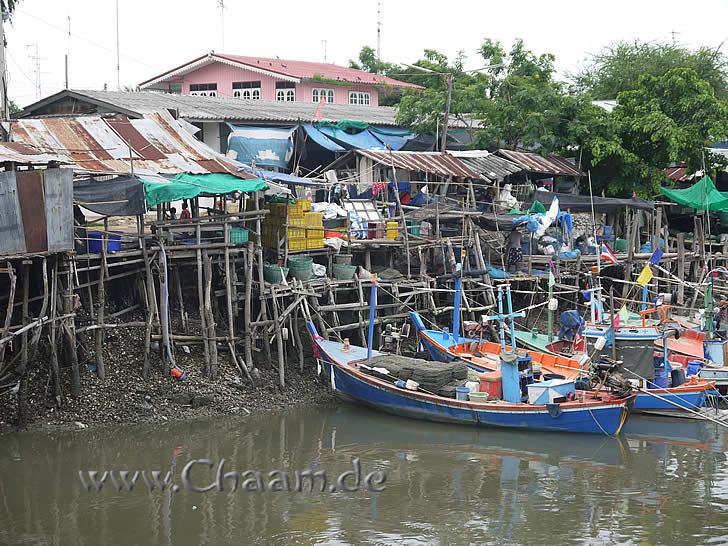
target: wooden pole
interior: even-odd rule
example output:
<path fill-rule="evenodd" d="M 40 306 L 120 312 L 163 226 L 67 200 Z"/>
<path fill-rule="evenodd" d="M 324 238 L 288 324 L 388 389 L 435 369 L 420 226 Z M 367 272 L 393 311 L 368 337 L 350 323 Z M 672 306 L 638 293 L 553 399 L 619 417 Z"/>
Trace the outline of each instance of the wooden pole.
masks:
<path fill-rule="evenodd" d="M 254 272 L 253 268 L 254 262 L 254 248 L 252 242 L 248 242 L 245 255 L 245 290 L 244 313 L 244 336 L 245 358 L 246 363 L 249 369 L 254 369 L 252 345 L 253 345 L 252 328 L 251 322 L 252 318 L 252 281 Z"/>
<path fill-rule="evenodd" d="M 217 355 L 216 332 L 214 315 L 213 315 L 211 302 L 212 298 L 212 266 L 211 259 L 207 251 L 203 251 L 203 255 L 205 282 L 205 294 L 204 305 L 207 328 L 207 335 L 210 354 L 210 365 L 208 371 L 208 376 L 212 379 L 217 378 Z"/>
<path fill-rule="evenodd" d="M 677 251 L 678 255 L 677 270 L 677 275 L 680 281 L 677 287 L 677 298 L 678 304 L 683 305 L 685 297 L 685 288 L 684 284 L 685 278 L 685 236 L 683 232 L 679 232 L 677 235 Z"/>
<path fill-rule="evenodd" d="M 80 395 L 80 374 L 76 340 L 75 317 L 64 320 L 63 328 L 67 346 L 68 353 L 71 360 L 71 396 L 76 397 Z M 69 315 L 74 313 L 75 309 L 75 297 L 73 287 L 73 277 L 69 266 L 67 273 L 67 282 L 63 296 L 63 311 L 64 315 Z"/>
<path fill-rule="evenodd" d="M 103 327 L 106 301 L 105 286 L 105 277 L 107 269 L 106 257 L 107 255 L 107 243 L 108 219 L 104 218 L 104 233 L 102 237 L 102 250 L 100 262 L 97 309 L 97 323 L 100 327 L 95 331 L 95 349 L 97 369 L 97 374 L 100 379 L 105 379 L 105 365 L 103 352 L 103 348 L 105 337 L 105 331 Z"/>
<path fill-rule="evenodd" d="M 62 404 L 60 378 L 57 347 L 57 334 L 58 326 L 57 319 L 58 285 L 58 258 L 56 257 L 54 261 L 52 276 L 51 300 L 50 303 L 51 307 L 50 346 L 50 354 L 51 382 L 54 399 L 59 408 Z"/>
<path fill-rule="evenodd" d="M 277 299 L 276 285 L 271 285 L 272 305 L 273 313 L 275 324 L 275 333 L 277 345 L 277 352 L 279 379 L 280 387 L 285 389 L 285 375 L 284 352 L 284 347 L 282 333 L 282 326 L 279 322 L 279 315 Z"/>
<path fill-rule="evenodd" d="M 204 304 L 204 278 L 201 245 L 201 227 L 198 220 L 196 227 L 196 240 L 198 248 L 196 249 L 197 281 L 198 313 L 200 318 L 201 330 L 203 336 L 204 358 L 203 373 L 208 374 L 211 362 L 210 351 L 207 336 L 207 320 Z"/>

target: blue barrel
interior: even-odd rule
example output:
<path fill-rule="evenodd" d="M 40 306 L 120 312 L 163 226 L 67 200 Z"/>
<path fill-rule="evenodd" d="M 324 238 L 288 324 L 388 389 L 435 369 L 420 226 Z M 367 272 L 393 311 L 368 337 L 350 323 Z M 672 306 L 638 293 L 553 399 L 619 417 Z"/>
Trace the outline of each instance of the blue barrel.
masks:
<path fill-rule="evenodd" d="M 700 371 L 702 367 L 702 361 L 698 360 L 689 360 L 687 366 L 687 376 L 692 376 L 697 375 Z"/>
<path fill-rule="evenodd" d="M 456 387 L 455 392 L 456 390 L 456 399 L 458 400 L 467 401 L 470 390 L 468 387 Z"/>
<path fill-rule="evenodd" d="M 655 368 L 655 377 L 649 385 L 649 388 L 669 388 L 669 375 L 666 369 L 664 368 Z"/>
<path fill-rule="evenodd" d="M 675 387 L 679 386 L 685 383 L 685 370 L 682 368 L 678 368 L 671 371 L 672 386 Z"/>

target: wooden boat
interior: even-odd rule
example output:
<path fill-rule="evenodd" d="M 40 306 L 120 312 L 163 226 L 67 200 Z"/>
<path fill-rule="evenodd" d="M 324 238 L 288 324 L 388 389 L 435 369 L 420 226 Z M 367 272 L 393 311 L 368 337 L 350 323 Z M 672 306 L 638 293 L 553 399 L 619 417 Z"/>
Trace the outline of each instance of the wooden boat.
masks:
<path fill-rule="evenodd" d="M 728 359 L 726 355 L 728 351 L 728 341 L 719 339 L 709 340 L 705 338 L 705 332 L 698 331 L 691 329 L 685 329 L 679 339 L 669 338 L 664 342 L 662 338 L 655 340 L 653 345 L 662 350 L 666 343 L 670 361 L 686 367 L 689 360 L 700 360 L 703 364 L 702 368 L 699 373 L 700 378 L 714 382 L 718 388 L 724 389 L 728 387 Z"/>
<path fill-rule="evenodd" d="M 538 332 L 534 330 L 530 331 L 526 331 L 515 329 L 515 335 L 517 344 L 532 350 L 547 353 L 558 355 L 571 355 L 586 352 L 586 343 L 584 336 L 579 336 L 573 341 L 558 339 L 549 340 L 549 336 Z"/>
<path fill-rule="evenodd" d="M 499 366 L 499 356 L 503 350 L 501 344 L 461 338 L 457 344 L 454 335 L 448 332 L 426 329 L 420 315 L 411 311 L 410 316 L 415 326 L 421 342 L 433 358 L 443 361 L 462 360 L 478 371 L 486 372 L 497 371 Z M 640 386 L 650 392 L 638 392 L 632 409 L 636 412 L 671 414 L 679 415 L 682 407 L 693 411 L 704 406 L 708 392 L 715 387 L 715 383 L 704 378 L 693 378 L 678 386 L 663 388 L 649 388 L 655 385 L 644 384 Z M 555 353 L 528 350 L 527 354 L 532 357 L 534 366 L 540 366 L 542 374 L 551 374 L 574 380 L 586 375 L 590 362 L 587 353 L 578 353 L 572 356 L 567 356 Z M 651 359 L 652 350 L 648 352 Z"/>
<path fill-rule="evenodd" d="M 368 352 L 366 348 L 354 346 L 345 347 L 344 343 L 323 339 L 310 320 L 307 324 L 320 360 L 329 378 L 332 390 L 339 396 L 396 415 L 439 422 L 466 424 L 480 426 L 514 428 L 532 430 L 589 433 L 618 435 L 627 419 L 634 395 L 620 398 L 605 392 L 577 391 L 574 400 L 550 404 L 532 404 L 501 401 L 473 402 L 453 399 L 426 392 L 398 387 L 392 382 L 370 374 L 371 369 L 368 365 Z M 383 356 L 384 352 L 368 351 L 370 356 Z"/>

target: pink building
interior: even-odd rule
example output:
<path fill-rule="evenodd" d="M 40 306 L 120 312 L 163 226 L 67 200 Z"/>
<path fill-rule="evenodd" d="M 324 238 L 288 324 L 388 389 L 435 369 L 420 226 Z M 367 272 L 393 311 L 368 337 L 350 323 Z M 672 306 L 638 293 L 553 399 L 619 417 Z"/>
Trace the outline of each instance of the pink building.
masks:
<path fill-rule="evenodd" d="M 211 52 L 141 83 L 139 88 L 189 95 L 220 97 L 229 97 L 254 100 L 362 105 L 379 106 L 379 90 L 384 87 L 402 88 L 419 86 L 361 70 L 325 63 L 239 56 Z"/>

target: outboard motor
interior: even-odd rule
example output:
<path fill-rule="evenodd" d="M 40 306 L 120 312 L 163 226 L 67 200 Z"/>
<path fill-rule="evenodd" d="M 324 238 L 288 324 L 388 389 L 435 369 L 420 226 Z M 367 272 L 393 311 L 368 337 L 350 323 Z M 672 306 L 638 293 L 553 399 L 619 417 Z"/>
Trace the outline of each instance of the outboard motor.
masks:
<path fill-rule="evenodd" d="M 632 386 L 628 379 L 621 373 L 622 367 L 622 362 L 613 360 L 605 356 L 601 356 L 591 362 L 589 381 L 591 389 L 596 389 L 607 388 L 614 394 L 619 397 L 627 397 L 631 392 Z"/>

